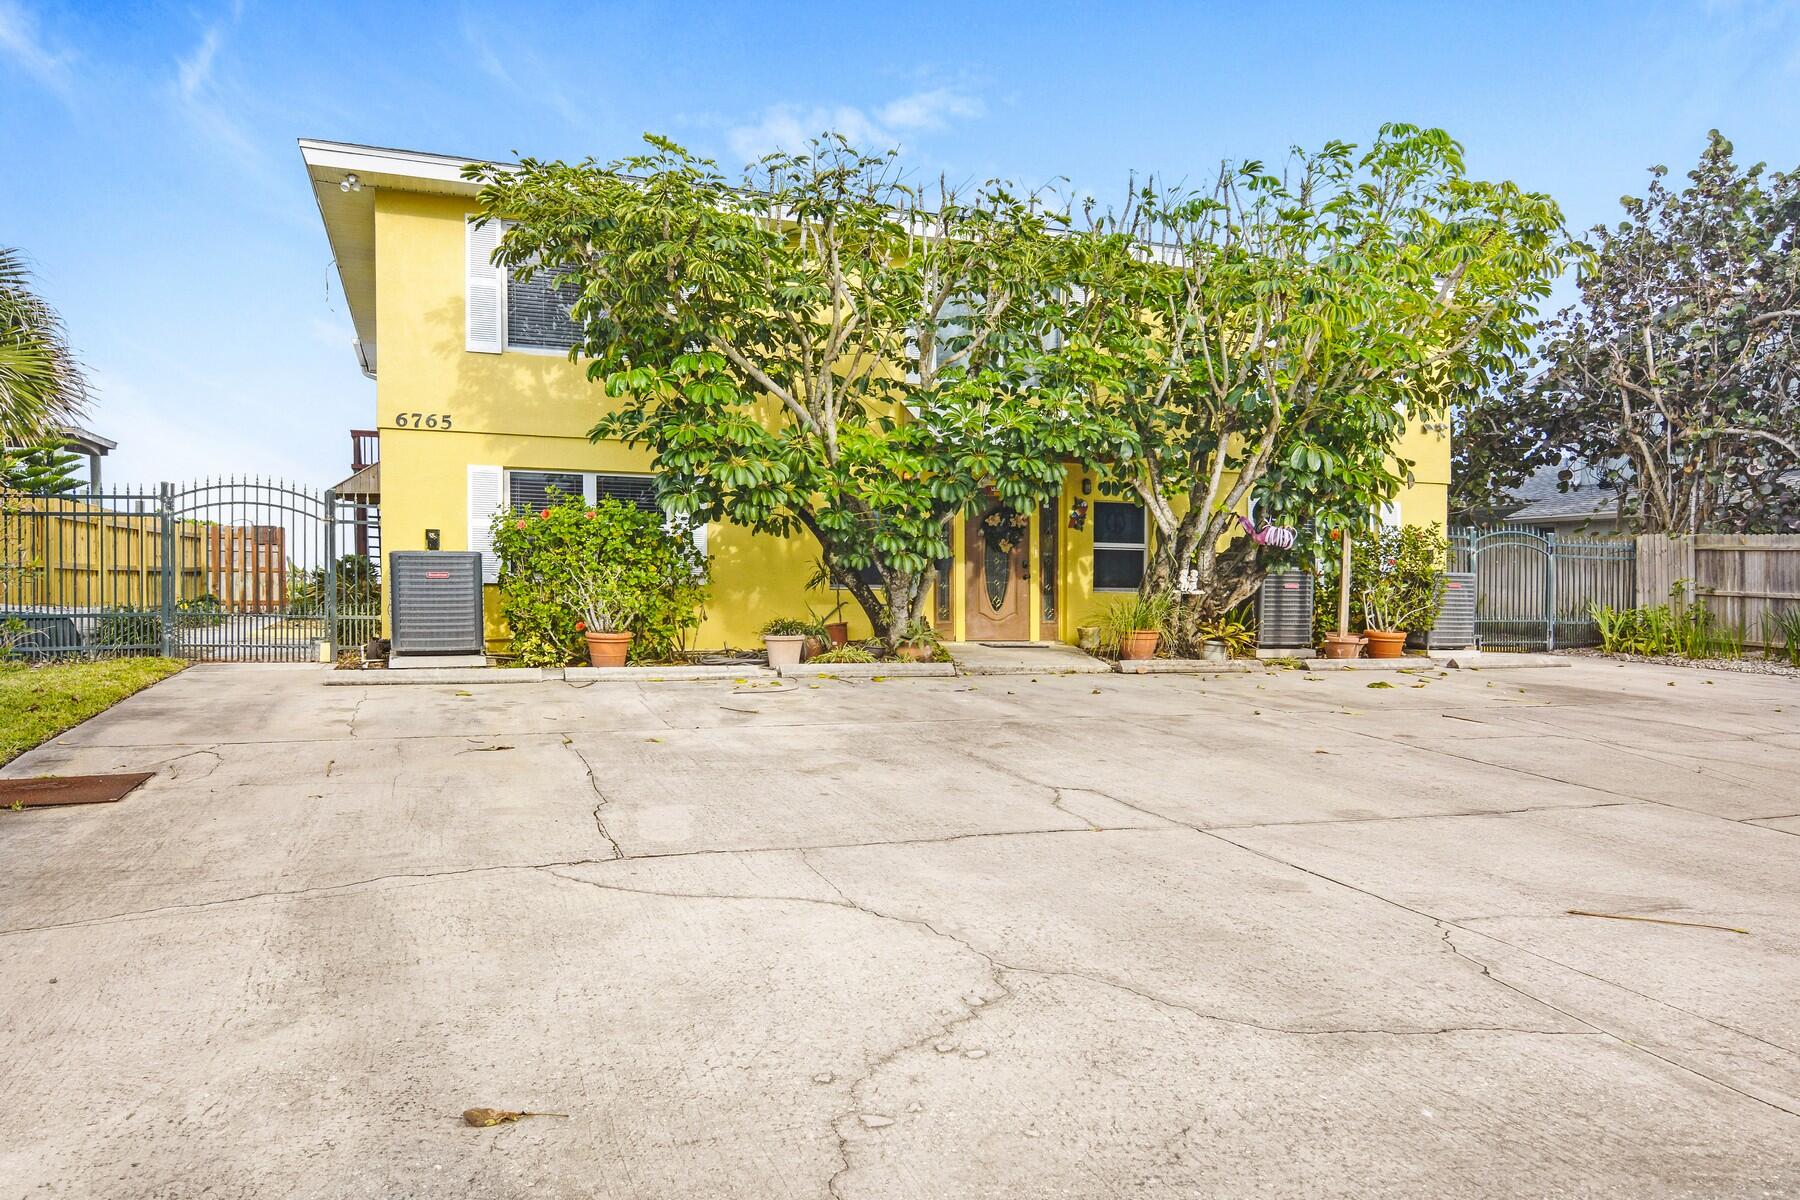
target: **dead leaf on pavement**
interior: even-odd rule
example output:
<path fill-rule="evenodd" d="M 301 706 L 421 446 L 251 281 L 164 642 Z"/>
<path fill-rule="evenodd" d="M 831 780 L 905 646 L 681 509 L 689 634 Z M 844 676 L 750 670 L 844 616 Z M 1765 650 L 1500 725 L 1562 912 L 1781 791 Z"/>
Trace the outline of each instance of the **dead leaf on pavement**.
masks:
<path fill-rule="evenodd" d="M 476 1107 L 464 1111 L 462 1117 L 466 1124 L 473 1127 L 484 1128 L 506 1123 L 516 1122 L 527 1117 L 544 1117 L 567 1118 L 569 1114 L 525 1111 L 505 1110 L 483 1107 Z"/>

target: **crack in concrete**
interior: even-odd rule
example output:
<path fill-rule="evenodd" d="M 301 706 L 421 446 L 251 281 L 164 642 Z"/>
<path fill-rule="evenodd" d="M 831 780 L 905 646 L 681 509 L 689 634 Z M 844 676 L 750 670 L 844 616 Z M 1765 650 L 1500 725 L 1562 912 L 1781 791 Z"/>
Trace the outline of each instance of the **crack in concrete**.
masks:
<path fill-rule="evenodd" d="M 1486 937 L 1510 949 L 1659 1004 L 1719 1028 L 1770 1045 L 1765 1039 L 1732 1028 L 1702 1015 L 1693 1013 L 1563 963 L 1558 960 L 1485 933 L 1467 929 L 1451 921 L 1251 846 L 1247 846 L 1209 830 L 1199 829 L 1201 833 L 1271 861 L 1355 892 L 1430 921 L 1445 932 L 1442 942 L 1449 951 L 1478 969 L 1481 975 L 1494 983 L 1600 1033 L 1622 1045 L 1722 1088 L 1791 1116 L 1800 1117 L 1800 1112 L 1751 1093 L 1696 1068 L 1668 1057 L 1562 1008 L 1522 987 L 1495 976 L 1488 965 L 1458 949 L 1448 935 L 1450 930 Z"/>
<path fill-rule="evenodd" d="M 885 1067 L 903 1055 L 943 1039 L 948 1033 L 1015 995 L 1004 979 L 1005 966 L 963 937 L 947 932 L 923 918 L 905 917 L 872 908 L 849 897 L 840 886 L 807 857 L 807 850 L 795 849 L 802 863 L 840 898 L 833 900 L 814 897 L 704 892 L 671 892 L 611 884 L 546 869 L 547 875 L 600 890 L 665 898 L 727 902 L 776 903 L 822 905 L 908 926 L 949 941 L 986 964 L 992 985 L 1001 995 L 992 999 L 983 996 L 977 1004 L 959 996 L 965 1012 L 941 1023 L 922 1036 L 864 1062 L 862 1072 L 847 1084 L 849 1106 L 830 1120 L 842 1165 L 827 1181 L 827 1193 L 836 1200 L 842 1199 L 840 1180 L 853 1168 L 850 1159 L 851 1143 L 846 1131 L 859 1115 L 858 1090 Z"/>
<path fill-rule="evenodd" d="M 1477 810 L 1436 813 L 1421 813 L 1390 816 L 1332 818 L 1314 820 L 1293 820 L 1205 826 L 1203 831 L 1251 830 L 1269 828 L 1323 826 L 1351 824 L 1511 816 L 1550 812 L 1580 811 L 1603 808 L 1641 806 L 1655 802 L 1636 800 L 1616 800 L 1589 804 L 1542 805 L 1500 810 Z"/>
<path fill-rule="evenodd" d="M 1076 979 L 1110 989 L 1122 991 L 1159 1007 L 1169 1008 L 1208 1022 L 1223 1024 L 1279 1035 L 1307 1037 L 1351 1036 L 1379 1036 L 1406 1037 L 1460 1034 L 1500 1033 L 1537 1036 L 1566 1036 L 1587 1037 L 1604 1036 L 1600 1031 L 1551 1029 L 1506 1025 L 1454 1025 L 1411 1028 L 1398 1028 L 1382 1026 L 1306 1027 L 1284 1026 L 1224 1015 L 1160 995 L 1112 978 L 1070 968 L 1030 967 L 1001 963 L 1003 970 L 1013 973 Z"/>
<path fill-rule="evenodd" d="M 549 869 L 546 874 L 601 890 L 662 898 L 726 902 L 822 905 L 912 927 L 948 941 L 982 961 L 999 996 L 976 1004 L 959 995 L 965 1011 L 939 1024 L 920 1037 L 865 1061 L 861 1073 L 847 1083 L 848 1105 L 830 1120 L 842 1166 L 827 1180 L 827 1194 L 835 1200 L 843 1200 L 842 1180 L 853 1169 L 851 1132 L 866 1107 L 859 1100 L 860 1090 L 884 1069 L 906 1055 L 942 1041 L 949 1034 L 1018 994 L 1007 982 L 1008 974 L 1074 979 L 1130 994 L 1151 1004 L 1209 1022 L 1252 1029 L 1269 1034 L 1306 1037 L 1341 1036 L 1430 1037 L 1464 1034 L 1499 1034 L 1538 1037 L 1614 1037 L 1584 1021 L 1580 1030 L 1554 1029 L 1506 1025 L 1466 1025 L 1417 1028 L 1365 1027 L 1361 1026 L 1312 1028 L 1283 1026 L 1223 1015 L 1177 1001 L 1119 980 L 1076 969 L 1026 966 L 1005 961 L 966 937 L 950 932 L 927 919 L 886 912 L 854 899 L 801 848 L 792 852 L 838 898 L 700 891 L 674 892 L 606 883 Z"/>
<path fill-rule="evenodd" d="M 339 883 L 292 889 L 272 889 L 212 900 L 161 906 L 76 920 L 0 929 L 0 937 L 67 929 L 91 927 L 170 915 L 181 915 L 266 899 L 307 899 L 397 880 L 427 880 L 488 873 L 546 870 L 550 868 L 594 865 L 615 860 L 605 859 L 576 859 L 540 864 L 496 864 L 434 871 L 396 872 Z"/>
<path fill-rule="evenodd" d="M 809 851 L 838 850 L 942 844 L 974 839 L 1060 835 L 1092 832 L 1087 829 L 1051 829 L 969 833 L 926 838 L 823 844 L 806 847 L 771 847 L 733 848 L 546 861 L 535 863 L 501 863 L 435 871 L 395 872 L 343 883 L 293 889 L 272 889 L 206 901 L 168 905 L 69 921 L 0 929 L 0 936 L 107 924 L 270 898 L 305 897 L 398 879 L 431 879 L 489 872 L 544 871 L 554 867 L 593 866 L 624 862 L 651 862 L 678 859 L 749 854 L 803 854 Z M 1186 827 L 1152 830 L 1127 827 L 1105 829 L 1100 832 L 1190 832 Z M 665 893 L 677 898 L 694 893 Z"/>
<path fill-rule="evenodd" d="M 174 782 L 192 782 L 208 778 L 217 771 L 223 762 L 223 758 L 214 747 L 206 747 L 189 751 L 153 765 L 158 769 L 171 767 L 175 764 L 200 755 L 209 755 L 213 761 L 201 774 L 188 777 L 176 772 L 169 777 Z"/>
<path fill-rule="evenodd" d="M 1794 1117 L 1800 1117 L 1800 1111 L 1749 1091 L 1709 1073 L 1607 1029 L 1596 1023 L 1558 1006 L 1522 987 L 1494 974 L 1491 965 L 1457 946 L 1452 935 L 1456 932 L 1473 933 L 1479 937 L 1487 937 L 1503 946 L 1561 966 L 1553 960 L 1487 934 L 1464 929 L 1450 922 L 1438 921 L 1443 930 L 1443 943 L 1453 954 L 1476 967 L 1484 978 L 1523 997 L 1560 1013 L 1571 1020 L 1596 1031 L 1624 1046 L 1742 1097 Z M 1739 1032 L 1706 1017 L 1691 1013 L 1598 977 L 1588 976 L 1604 984 L 1613 986 L 1731 1032 Z M 1774 1046 L 1754 1034 L 1743 1034 L 1751 1039 Z"/>
<path fill-rule="evenodd" d="M 601 811 L 609 802 L 602 789 L 592 764 L 567 735 L 563 735 L 562 745 L 572 753 L 584 769 L 590 787 L 597 801 L 592 811 L 592 815 L 598 834 L 612 849 L 614 859 L 622 859 L 626 857 L 617 840 L 608 830 L 601 815 Z"/>

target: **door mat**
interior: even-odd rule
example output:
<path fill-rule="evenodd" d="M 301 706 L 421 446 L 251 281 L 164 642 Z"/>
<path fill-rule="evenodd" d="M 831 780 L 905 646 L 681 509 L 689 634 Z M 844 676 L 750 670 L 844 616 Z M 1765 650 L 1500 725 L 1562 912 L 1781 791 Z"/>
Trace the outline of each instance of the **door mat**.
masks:
<path fill-rule="evenodd" d="M 132 772 L 111 774 L 0 780 L 0 810 L 116 802 L 154 776 L 154 772 Z"/>

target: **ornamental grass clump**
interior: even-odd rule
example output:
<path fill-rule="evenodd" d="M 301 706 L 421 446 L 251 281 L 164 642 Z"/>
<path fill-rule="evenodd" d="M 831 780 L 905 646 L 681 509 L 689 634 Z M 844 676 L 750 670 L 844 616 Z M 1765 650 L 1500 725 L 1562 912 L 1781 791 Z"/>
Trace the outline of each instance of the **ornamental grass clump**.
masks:
<path fill-rule="evenodd" d="M 513 658 L 523 666 L 562 666 L 579 658 L 584 632 L 632 632 L 631 662 L 662 662 L 674 658 L 700 623 L 709 580 L 709 562 L 680 523 L 609 498 L 591 504 L 552 492 L 548 504 L 536 510 L 512 510 L 496 515 L 490 536 L 501 565 L 499 580 L 500 613 L 510 631 Z"/>

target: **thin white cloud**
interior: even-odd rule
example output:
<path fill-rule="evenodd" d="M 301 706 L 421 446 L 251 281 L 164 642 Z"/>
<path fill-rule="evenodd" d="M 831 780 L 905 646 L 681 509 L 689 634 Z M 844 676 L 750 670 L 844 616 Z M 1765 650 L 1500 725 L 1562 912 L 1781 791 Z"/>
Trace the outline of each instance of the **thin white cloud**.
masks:
<path fill-rule="evenodd" d="M 267 165 L 262 148 L 236 115 L 242 105 L 217 76 L 228 33 L 241 14 L 241 4 L 232 4 L 229 13 L 206 27 L 192 49 L 174 59 L 173 96 L 177 107 L 198 135 L 239 162 L 266 173 Z"/>
<path fill-rule="evenodd" d="M 593 123 L 591 116 L 556 82 L 557 72 L 530 46 L 501 45 L 493 29 L 479 27 L 469 14 L 464 13 L 461 28 L 463 39 L 473 57 L 474 64 L 480 71 L 516 97 L 544 106 L 555 112 L 573 128 L 586 131 Z"/>
<path fill-rule="evenodd" d="M 222 28 L 215 24 L 206 30 L 201 41 L 190 54 L 177 60 L 177 79 L 180 92 L 184 99 L 192 100 L 211 82 L 214 61 L 222 38 Z"/>
<path fill-rule="evenodd" d="M 72 88 L 71 68 L 75 56 L 70 52 L 54 48 L 42 37 L 35 16 L 13 0 L 0 0 L 0 56 L 11 61 L 42 85 L 66 96 Z"/>
<path fill-rule="evenodd" d="M 980 118 L 987 110 L 979 97 L 952 87 L 936 87 L 901 96 L 871 111 L 853 105 L 805 106 L 782 102 L 766 108 L 755 120 L 731 126 L 726 135 L 730 150 L 746 163 L 774 150 L 796 151 L 804 149 L 809 139 L 827 131 L 839 133 L 860 148 L 871 152 L 900 146 L 903 134 L 932 132 L 948 127 L 953 121 Z"/>
<path fill-rule="evenodd" d="M 900 98 L 882 107 L 877 115 L 883 124 L 898 130 L 935 130 L 943 128 L 953 119 L 973 119 L 985 115 L 986 108 L 979 98 L 948 87 L 938 87 Z"/>

